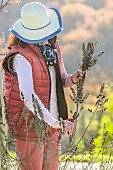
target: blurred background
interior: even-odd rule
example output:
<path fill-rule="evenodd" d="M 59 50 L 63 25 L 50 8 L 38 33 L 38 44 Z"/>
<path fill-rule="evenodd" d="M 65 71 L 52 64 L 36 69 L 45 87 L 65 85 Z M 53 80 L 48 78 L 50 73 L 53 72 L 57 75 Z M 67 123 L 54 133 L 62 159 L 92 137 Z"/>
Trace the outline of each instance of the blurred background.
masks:
<path fill-rule="evenodd" d="M 87 112 L 87 108 L 95 109 L 96 96 L 103 81 L 107 85 L 111 84 L 113 80 L 113 22 L 113 0 L 97 0 L 99 1 L 91 0 L 37 0 L 40 2 L 49 7 L 55 7 L 60 11 L 63 23 L 63 32 L 59 35 L 62 54 L 65 67 L 68 73 L 72 73 L 79 68 L 78 63 L 78 59 L 82 59 L 82 43 L 88 44 L 86 43 L 90 41 L 94 43 L 98 41 L 97 45 L 95 49 L 95 55 L 103 51 L 104 53 L 99 59 L 98 63 L 89 71 L 84 87 L 84 91 L 85 93 L 89 92 L 90 93 L 89 97 L 85 103 L 83 113 L 79 116 L 79 120 L 77 128 L 77 133 L 75 141 L 77 141 L 86 127 L 91 117 L 91 113 Z M 8 5 L 4 8 L 4 12 L 0 12 L 0 57 L 2 58 L 6 52 L 6 48 L 4 46 L 4 40 L 6 43 L 8 35 L 8 31 L 10 27 L 16 20 L 20 18 L 20 14 L 21 8 L 24 4 L 33 1 L 27 0 L 23 0 L 22 3 L 18 0 L 16 1 L 10 1 L 14 5 Z M 106 104 L 108 108 L 106 112 L 101 114 L 97 114 L 93 120 L 82 142 L 81 147 L 84 148 L 87 140 L 94 134 L 96 138 L 102 133 L 98 130 L 102 128 L 104 122 L 108 124 L 108 128 L 113 129 L 113 124 L 112 126 L 113 118 L 113 96 L 112 94 L 113 88 L 106 86 L 105 91 L 106 95 L 109 99 L 108 104 Z M 71 117 L 70 110 L 75 110 L 76 106 L 71 100 L 69 96 L 71 92 L 69 88 L 65 91 L 66 95 L 66 99 L 68 104 L 69 110 L 69 115 Z M 110 131 L 109 138 L 111 138 L 112 131 Z M 4 33 L 5 38 L 2 37 Z M 76 85 L 74 88 L 76 89 Z"/>

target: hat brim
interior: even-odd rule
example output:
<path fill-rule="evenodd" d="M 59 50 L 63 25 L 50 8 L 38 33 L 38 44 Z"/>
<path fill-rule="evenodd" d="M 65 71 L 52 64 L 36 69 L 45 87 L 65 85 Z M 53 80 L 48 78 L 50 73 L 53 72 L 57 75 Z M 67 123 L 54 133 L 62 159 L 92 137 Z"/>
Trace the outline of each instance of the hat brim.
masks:
<path fill-rule="evenodd" d="M 59 33 L 63 30 L 62 26 L 62 22 L 60 14 L 57 9 L 53 8 L 49 8 L 47 9 L 49 14 L 50 19 L 50 23 L 46 26 L 40 29 L 34 29 L 36 30 L 25 28 L 22 24 L 22 19 L 20 19 L 14 24 L 12 28 L 9 29 L 10 33 L 11 32 L 17 37 L 21 40 L 28 43 L 32 43 L 33 44 L 42 42 L 47 40 L 53 37 Z"/>

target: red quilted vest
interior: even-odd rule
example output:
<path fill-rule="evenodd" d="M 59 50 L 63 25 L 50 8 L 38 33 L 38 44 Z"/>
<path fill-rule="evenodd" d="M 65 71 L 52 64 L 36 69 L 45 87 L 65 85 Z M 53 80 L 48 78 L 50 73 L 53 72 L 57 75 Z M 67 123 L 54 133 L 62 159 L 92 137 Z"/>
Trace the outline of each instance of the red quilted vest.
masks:
<path fill-rule="evenodd" d="M 34 89 L 35 92 L 41 100 L 47 109 L 49 104 L 50 86 L 50 79 L 44 58 L 42 56 L 39 50 L 36 46 L 32 44 L 28 44 L 26 48 L 21 48 L 21 47 L 17 45 L 13 46 L 9 52 L 8 52 L 3 61 L 4 77 L 4 93 L 6 100 L 8 111 L 8 117 L 11 124 L 13 124 L 14 129 L 14 133 L 15 137 L 22 138 L 26 138 L 26 128 L 28 128 L 31 122 L 32 118 L 35 117 L 33 113 L 30 110 L 29 113 L 29 117 L 27 121 L 27 125 L 28 127 L 26 127 L 25 119 L 23 118 L 22 113 L 24 107 L 24 103 L 21 99 L 20 96 L 20 92 L 18 83 L 17 76 L 10 73 L 4 66 L 4 65 L 9 57 L 15 55 L 13 54 L 19 53 L 25 57 L 30 63 L 32 66 L 33 79 Z M 31 127 L 29 130 L 29 138 L 36 138 L 35 129 Z M 60 50 L 58 45 L 57 43 L 57 48 L 59 56 L 58 55 L 59 61 L 59 65 L 60 67 L 61 55 Z"/>

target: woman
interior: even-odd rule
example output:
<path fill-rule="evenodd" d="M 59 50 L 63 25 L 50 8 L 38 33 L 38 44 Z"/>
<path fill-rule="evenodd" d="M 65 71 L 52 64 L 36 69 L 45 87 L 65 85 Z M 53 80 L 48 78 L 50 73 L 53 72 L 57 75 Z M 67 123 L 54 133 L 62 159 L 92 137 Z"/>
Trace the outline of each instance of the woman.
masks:
<path fill-rule="evenodd" d="M 47 8 L 40 3 L 36 2 L 31 2 L 33 3 L 28 3 L 22 7 L 21 12 L 21 18 L 14 24 L 10 30 L 12 34 L 9 36 L 8 47 L 9 50 L 3 61 L 4 77 L 5 78 L 4 85 L 4 95 L 5 95 L 8 112 L 7 113 L 9 127 L 13 127 L 15 143 L 17 148 L 19 157 L 21 161 L 20 166 L 21 166 L 21 170 L 25 169 L 30 170 L 58 170 L 58 157 L 60 149 L 58 144 L 59 130 L 64 128 L 65 132 L 70 135 L 74 124 L 70 121 L 68 121 L 67 108 L 64 96 L 63 87 L 69 87 L 77 83 L 78 79 L 83 77 L 82 71 L 78 70 L 74 74 L 70 75 L 66 73 L 63 63 L 61 55 L 59 46 L 57 41 L 58 39 L 57 35 L 62 31 L 62 25 L 61 18 L 59 13 L 56 9 L 52 8 Z M 59 118 L 62 118 L 64 123 L 59 122 Z"/>

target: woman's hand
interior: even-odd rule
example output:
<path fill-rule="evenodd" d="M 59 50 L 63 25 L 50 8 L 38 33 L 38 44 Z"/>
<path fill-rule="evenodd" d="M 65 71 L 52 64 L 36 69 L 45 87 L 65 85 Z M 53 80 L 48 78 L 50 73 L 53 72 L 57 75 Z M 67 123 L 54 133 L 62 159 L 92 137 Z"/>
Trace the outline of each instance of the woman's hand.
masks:
<path fill-rule="evenodd" d="M 69 136 L 70 135 L 72 131 L 74 126 L 74 122 L 67 120 L 62 121 L 64 122 L 64 126 L 62 122 L 61 124 L 60 121 L 57 121 L 51 126 L 56 129 L 60 129 L 64 130 L 67 136 Z"/>
<path fill-rule="evenodd" d="M 86 77 L 86 71 L 77 70 L 77 71 L 72 74 L 71 79 L 74 84 L 76 84 L 80 78 L 81 79 L 82 79 Z"/>

